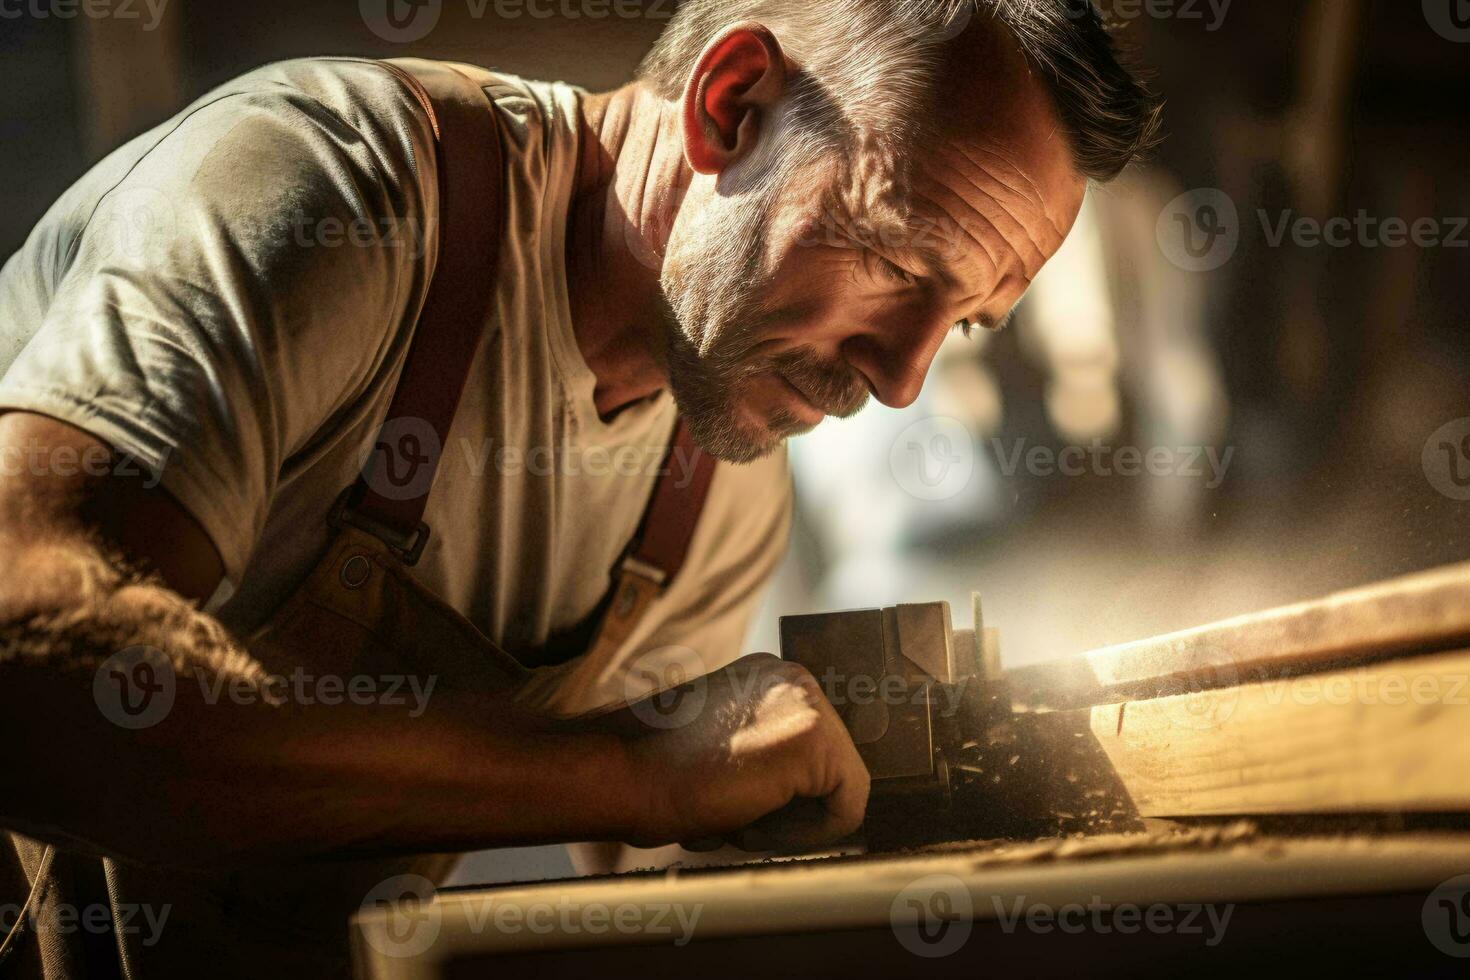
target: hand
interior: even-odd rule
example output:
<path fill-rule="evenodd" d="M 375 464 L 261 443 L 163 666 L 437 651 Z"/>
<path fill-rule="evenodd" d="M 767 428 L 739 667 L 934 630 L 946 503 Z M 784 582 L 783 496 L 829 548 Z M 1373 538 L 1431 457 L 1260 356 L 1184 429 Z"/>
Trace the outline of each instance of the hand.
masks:
<path fill-rule="evenodd" d="M 646 787 L 648 808 L 639 847 L 723 837 L 746 850 L 802 849 L 827 845 L 856 831 L 863 821 L 869 790 L 869 774 L 844 726 L 808 670 L 766 653 L 744 657 L 720 671 L 638 702 L 603 720 L 626 738 L 634 774 Z"/>

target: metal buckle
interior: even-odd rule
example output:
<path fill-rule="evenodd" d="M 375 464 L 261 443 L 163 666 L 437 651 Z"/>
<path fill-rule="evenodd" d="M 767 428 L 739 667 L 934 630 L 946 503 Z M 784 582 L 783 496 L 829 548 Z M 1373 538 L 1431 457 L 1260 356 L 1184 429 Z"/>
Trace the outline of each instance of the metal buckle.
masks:
<path fill-rule="evenodd" d="M 614 584 L 614 599 L 609 614 L 618 620 L 627 619 L 638 606 L 640 597 L 645 591 L 655 595 L 662 592 L 667 576 L 664 570 L 637 558 L 631 552 L 619 562 L 617 579 Z"/>
<path fill-rule="evenodd" d="M 620 570 L 625 573 L 637 576 L 650 582 L 661 589 L 666 582 L 667 574 L 663 569 L 641 560 L 632 554 L 627 554 L 620 564 Z"/>
<path fill-rule="evenodd" d="M 412 532 L 405 534 L 388 525 L 365 516 L 353 509 L 348 502 L 354 487 L 349 485 L 336 499 L 328 516 L 328 525 L 335 529 L 350 526 L 369 534 L 383 543 L 407 566 L 413 566 L 417 564 L 430 537 L 431 528 L 422 520 Z"/>

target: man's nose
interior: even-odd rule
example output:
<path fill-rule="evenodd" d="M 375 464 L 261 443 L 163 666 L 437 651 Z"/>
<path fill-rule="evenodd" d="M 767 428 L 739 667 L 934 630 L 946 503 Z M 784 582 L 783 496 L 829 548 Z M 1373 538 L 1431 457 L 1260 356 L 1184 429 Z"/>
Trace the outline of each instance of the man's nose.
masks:
<path fill-rule="evenodd" d="M 876 330 L 851 337 L 843 344 L 842 353 L 847 362 L 866 377 L 875 397 L 886 406 L 897 409 L 905 408 L 914 402 L 922 389 L 927 372 L 948 331 L 947 325 L 920 329 Z"/>

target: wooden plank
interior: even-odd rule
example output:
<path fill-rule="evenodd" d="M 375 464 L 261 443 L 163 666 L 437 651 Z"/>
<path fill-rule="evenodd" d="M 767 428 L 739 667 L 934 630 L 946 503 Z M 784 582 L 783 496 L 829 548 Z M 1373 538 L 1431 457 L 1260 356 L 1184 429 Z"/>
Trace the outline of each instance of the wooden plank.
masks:
<path fill-rule="evenodd" d="M 1470 563 L 1463 563 L 1347 591 L 1323 598 L 1150 639 L 1097 650 L 1072 658 L 1005 672 L 1014 705 L 1033 710 L 1061 710 L 1216 688 L 1470 645 Z"/>
<path fill-rule="evenodd" d="M 1091 729 L 1141 816 L 1149 817 L 1385 811 L 1470 812 L 1470 650 L 1380 663 L 1360 668 L 1272 680 L 1230 688 L 1093 708 Z"/>
<path fill-rule="evenodd" d="M 1273 838 L 1246 833 L 1135 835 L 1001 847 L 955 846 L 936 852 L 851 859 L 801 861 L 651 875 L 629 875 L 440 893 L 431 904 L 372 905 L 354 917 L 351 932 L 359 976 L 373 980 L 434 980 L 445 976 L 496 975 L 492 956 L 671 944 L 681 939 L 679 922 L 692 922 L 693 945 L 685 947 L 686 963 L 693 963 L 699 943 L 729 937 L 758 937 L 779 953 L 772 976 L 847 976 L 833 966 L 803 974 L 790 966 L 800 934 L 869 929 L 881 931 L 890 943 L 905 898 L 944 892 L 960 920 L 993 921 L 1017 905 L 1223 903 L 1255 903 L 1403 892 L 1423 896 L 1470 865 L 1470 837 L 1454 834 L 1418 834 L 1388 837 Z M 948 975 L 978 976 L 995 949 L 979 939 L 966 947 L 969 957 L 933 958 L 906 972 L 926 976 L 945 963 L 963 964 Z M 636 927 L 651 921 L 639 911 L 662 908 L 662 934 Z M 586 910 L 596 911 L 601 925 L 595 934 L 581 924 Z M 633 927 L 614 928 L 619 910 L 628 910 Z M 1410 920 L 1415 940 L 1424 942 L 1416 915 Z M 712 964 L 707 976 L 733 973 Z"/>

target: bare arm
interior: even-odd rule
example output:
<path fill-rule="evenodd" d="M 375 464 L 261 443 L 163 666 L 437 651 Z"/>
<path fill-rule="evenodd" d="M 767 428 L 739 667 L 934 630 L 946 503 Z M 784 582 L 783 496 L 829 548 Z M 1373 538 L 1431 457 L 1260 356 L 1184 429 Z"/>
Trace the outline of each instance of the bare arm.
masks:
<path fill-rule="evenodd" d="M 515 842 L 634 836 L 643 809 L 623 746 L 614 736 L 572 732 L 515 708 L 507 696 L 490 703 L 437 693 L 418 719 L 397 708 L 361 704 L 272 706 L 261 698 L 207 700 L 199 683 L 180 682 L 167 717 L 151 727 L 130 731 L 108 721 L 92 694 L 97 666 L 115 651 L 141 644 L 168 654 L 182 676 L 194 669 L 215 680 L 260 681 L 263 672 L 215 620 L 195 610 L 195 601 L 211 593 L 221 577 L 220 557 L 198 523 L 161 490 L 146 490 L 138 478 L 87 475 L 53 462 L 108 452 L 105 446 L 71 426 L 33 414 L 0 415 L 0 449 L 11 461 L 0 476 L 0 638 L 0 738 L 13 759 L 0 805 L 0 820 L 38 836 L 87 842 L 102 850 L 148 860 L 203 863 L 337 851 L 427 851 Z M 156 574 L 151 583 L 123 570 L 112 553 Z"/>
<path fill-rule="evenodd" d="M 624 724 L 568 725 L 527 713 L 505 691 L 437 692 L 417 719 L 396 707 L 350 703 L 270 705 L 263 700 L 206 699 L 199 683 L 178 683 L 171 711 L 154 726 L 132 731 L 109 722 L 92 694 L 97 667 L 119 649 L 146 644 L 167 654 L 179 675 L 258 683 L 262 670 L 218 623 L 194 607 L 218 585 L 222 564 L 214 546 L 193 518 L 165 493 L 126 476 L 88 476 L 85 468 L 52 466 L 46 461 L 108 449 L 75 427 L 36 415 L 0 415 L 0 499 L 0 681 L 0 740 L 14 759 L 0 804 L 0 822 L 33 835 L 145 861 L 214 866 L 328 854 L 447 851 L 521 843 L 614 839 L 651 844 L 734 833 L 802 796 L 825 802 L 796 825 L 765 821 L 765 843 L 809 844 L 839 837 L 857 828 L 867 797 L 867 774 L 838 721 L 807 674 L 771 658 L 746 658 L 713 684 L 711 703 L 692 724 L 671 732 Z"/>

